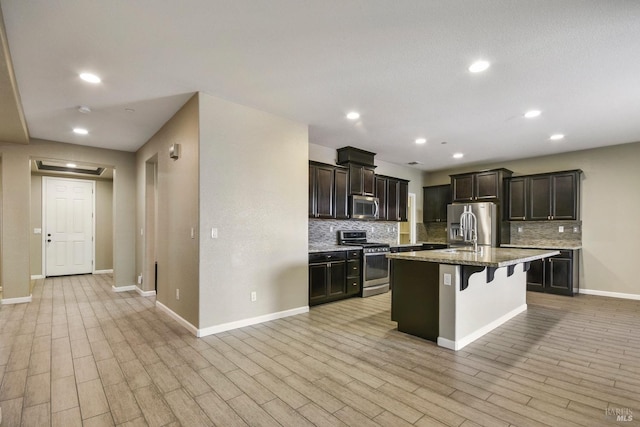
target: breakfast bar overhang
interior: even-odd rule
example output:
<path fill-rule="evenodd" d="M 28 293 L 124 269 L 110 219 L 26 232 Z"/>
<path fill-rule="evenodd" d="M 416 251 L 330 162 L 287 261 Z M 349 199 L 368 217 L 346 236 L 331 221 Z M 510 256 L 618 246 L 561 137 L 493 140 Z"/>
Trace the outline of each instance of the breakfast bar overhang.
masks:
<path fill-rule="evenodd" d="M 391 318 L 399 324 L 397 330 L 436 342 L 440 346 L 454 350 L 460 349 L 527 309 L 526 298 L 526 273 L 531 261 L 558 255 L 559 251 L 503 248 L 483 248 L 478 252 L 461 248 L 388 254 L 391 265 L 390 277 L 392 292 Z"/>

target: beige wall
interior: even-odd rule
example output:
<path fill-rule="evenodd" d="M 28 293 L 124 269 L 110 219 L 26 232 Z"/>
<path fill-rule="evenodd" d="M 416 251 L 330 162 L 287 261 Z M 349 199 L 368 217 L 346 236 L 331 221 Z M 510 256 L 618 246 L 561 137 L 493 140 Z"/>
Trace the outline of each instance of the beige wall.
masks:
<path fill-rule="evenodd" d="M 404 166 L 382 161 L 377 159 L 373 162 L 376 166 L 375 173 L 380 175 L 384 175 L 409 180 L 409 193 L 416 193 L 416 223 L 422 222 L 423 216 L 423 190 L 424 172 L 415 168 Z M 337 154 L 335 149 L 309 143 L 309 160 L 336 165 Z"/>
<path fill-rule="evenodd" d="M 640 142 L 554 155 L 436 172 L 427 175 L 428 186 L 449 183 L 449 174 L 500 167 L 504 167 L 513 171 L 515 175 L 521 175 L 573 169 L 582 169 L 584 173 L 581 182 L 582 250 L 580 286 L 584 289 L 640 295 L 635 265 L 638 257 L 637 244 L 640 238 L 640 222 L 636 218 L 640 208 L 640 192 L 637 187 L 640 182 L 640 170 L 638 163 L 640 156 Z"/>
<path fill-rule="evenodd" d="M 98 180 L 79 177 L 66 176 L 66 178 L 83 179 L 96 181 L 95 204 L 96 208 L 95 217 L 95 270 L 108 270 L 113 269 L 113 243 L 112 210 L 113 184 L 111 180 Z M 30 276 L 40 276 L 44 274 L 42 267 L 43 263 L 42 254 L 42 234 L 35 234 L 34 229 L 39 228 L 44 232 L 42 205 L 42 176 L 57 176 L 55 175 L 31 174 L 31 210 L 29 234 L 30 238 Z"/>
<path fill-rule="evenodd" d="M 143 275 L 142 290 L 154 290 L 152 269 L 154 260 L 145 257 L 147 242 L 156 228 L 153 224 L 147 224 L 145 217 L 148 192 L 153 190 L 153 186 L 147 186 L 147 162 L 157 157 L 157 222 L 157 244 L 158 280 L 157 301 L 161 303 L 193 325 L 198 327 L 199 286 L 198 275 L 199 256 L 198 249 L 198 146 L 199 139 L 198 124 L 198 95 L 194 95 L 136 154 L 137 186 L 137 207 L 136 272 Z M 175 143 L 181 144 L 181 156 L 177 161 L 169 158 L 169 147 Z M 180 300 L 176 298 L 176 289 L 180 289 Z M 193 227 L 194 237 L 190 234 Z M 144 228 L 144 234 L 139 233 Z"/>
<path fill-rule="evenodd" d="M 4 299 L 25 297 L 29 296 L 30 269 L 31 187 L 30 161 L 32 158 L 70 161 L 93 164 L 115 168 L 114 178 L 113 251 L 114 285 L 117 287 L 134 285 L 135 240 L 134 236 L 135 222 L 135 155 L 132 153 L 33 139 L 26 145 L 0 143 L 0 153 L 3 162 L 2 173 L 2 282 Z"/>
<path fill-rule="evenodd" d="M 294 309 L 305 308 L 308 304 L 308 285 L 307 260 L 308 126 L 200 93 L 200 328 L 206 328 Z M 211 228 L 218 228 L 218 239 L 211 239 Z M 251 291 L 257 292 L 257 301 L 250 302 Z"/>

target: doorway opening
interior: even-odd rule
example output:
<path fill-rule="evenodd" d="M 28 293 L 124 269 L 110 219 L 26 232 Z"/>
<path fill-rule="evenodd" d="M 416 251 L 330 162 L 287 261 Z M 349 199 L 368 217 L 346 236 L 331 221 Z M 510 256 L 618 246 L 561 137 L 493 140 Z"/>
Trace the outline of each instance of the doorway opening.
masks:
<path fill-rule="evenodd" d="M 416 242 L 416 197 L 415 193 L 408 193 L 407 210 L 407 222 L 401 222 L 399 228 L 399 244 L 412 244 Z"/>
<path fill-rule="evenodd" d="M 144 251 L 144 262 L 142 276 L 142 288 L 144 292 L 155 292 L 157 295 L 158 273 L 157 259 L 158 211 L 157 180 L 158 180 L 158 155 L 156 154 L 145 162 L 145 212 L 143 233 Z"/>

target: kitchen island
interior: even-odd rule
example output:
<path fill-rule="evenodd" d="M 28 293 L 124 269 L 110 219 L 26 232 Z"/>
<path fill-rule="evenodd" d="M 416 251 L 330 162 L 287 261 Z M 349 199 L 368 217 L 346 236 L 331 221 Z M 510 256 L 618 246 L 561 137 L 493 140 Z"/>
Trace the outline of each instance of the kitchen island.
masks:
<path fill-rule="evenodd" d="M 484 248 L 477 254 L 468 249 L 445 249 L 388 254 L 391 264 L 390 276 L 392 292 L 391 318 L 398 323 L 398 330 L 436 342 L 441 346 L 457 351 L 522 312 L 526 310 L 526 274 L 530 262 L 557 255 L 559 251 L 504 248 Z"/>

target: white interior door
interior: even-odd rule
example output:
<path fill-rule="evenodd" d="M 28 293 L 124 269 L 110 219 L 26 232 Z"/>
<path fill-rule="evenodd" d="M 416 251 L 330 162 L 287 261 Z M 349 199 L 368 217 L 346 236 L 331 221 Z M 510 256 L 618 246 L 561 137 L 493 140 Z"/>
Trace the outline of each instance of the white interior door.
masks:
<path fill-rule="evenodd" d="M 92 273 L 93 269 L 93 255 L 94 251 L 93 242 L 93 216 L 94 202 L 93 197 L 95 182 L 91 181 L 61 178 L 43 177 L 45 228 L 44 232 L 45 256 L 45 276 L 53 276 Z"/>

